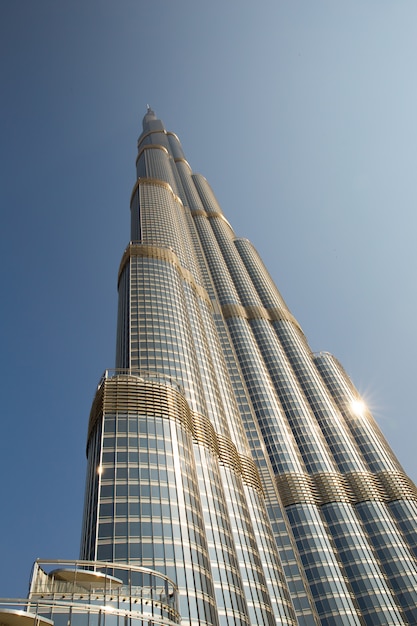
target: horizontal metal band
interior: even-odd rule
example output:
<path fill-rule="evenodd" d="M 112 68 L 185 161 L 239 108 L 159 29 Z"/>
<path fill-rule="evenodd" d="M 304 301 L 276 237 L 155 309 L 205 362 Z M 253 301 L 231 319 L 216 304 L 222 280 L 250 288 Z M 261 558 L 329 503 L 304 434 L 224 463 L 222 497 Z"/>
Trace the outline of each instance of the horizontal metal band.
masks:
<path fill-rule="evenodd" d="M 159 144 L 148 144 L 144 146 L 143 146 L 139 152 L 136 159 L 136 163 L 144 152 L 148 150 L 157 149 L 162 150 L 165 154 L 169 156 L 169 152 L 168 152 L 167 148 Z"/>
<path fill-rule="evenodd" d="M 349 473 L 344 475 L 345 480 L 347 481 L 352 492 L 353 502 L 357 503 L 369 500 L 373 500 L 387 502 L 398 500 L 412 500 L 417 501 L 417 489 L 413 482 L 403 472 L 386 471 L 373 474 L 369 472 L 357 473 Z"/>
<path fill-rule="evenodd" d="M 276 475 L 276 484 L 284 507 L 290 506 L 296 504 L 317 504 L 317 499 L 314 487 L 312 483 L 311 477 L 306 474 L 290 473 Z"/>
<path fill-rule="evenodd" d="M 201 414 L 193 413 L 193 436 L 197 443 L 201 444 L 215 452 L 219 458 L 219 462 L 223 465 L 232 468 L 234 472 L 240 474 L 244 483 L 260 492 L 264 494 L 263 488 L 259 473 L 255 463 L 252 459 L 242 455 L 240 455 L 234 443 L 228 438 L 222 435 L 216 433 L 209 419 Z"/>
<path fill-rule="evenodd" d="M 148 185 L 151 186 L 158 186 L 163 188 L 169 191 L 175 201 L 180 204 L 181 208 L 183 205 L 182 200 L 174 192 L 170 184 L 167 182 L 160 179 L 147 177 L 138 178 L 133 188 L 131 195 L 130 201 L 130 205 L 131 205 L 135 194 L 138 190 L 140 186 Z"/>
<path fill-rule="evenodd" d="M 174 137 L 180 144 L 180 141 L 178 137 L 174 132 L 170 131 L 165 131 L 166 135 Z"/>
<path fill-rule="evenodd" d="M 233 317 L 239 317 L 244 319 L 248 319 L 248 315 L 246 311 L 245 307 L 239 304 L 228 304 L 221 306 L 222 313 L 225 319 Z"/>
<path fill-rule="evenodd" d="M 257 467 L 253 459 L 242 455 L 240 455 L 240 459 L 241 467 L 243 482 L 248 485 L 257 490 L 263 494 L 264 491 L 259 472 Z"/>
<path fill-rule="evenodd" d="M 321 505 L 333 502 L 351 502 L 351 494 L 341 474 L 323 472 L 311 476 L 316 492 L 317 503 Z"/>
<path fill-rule="evenodd" d="M 145 414 L 173 420 L 182 425 L 192 436 L 196 442 L 205 446 L 218 456 L 220 463 L 231 468 L 240 475 L 245 483 L 263 493 L 262 485 L 258 470 L 252 459 L 239 454 L 235 445 L 230 439 L 216 433 L 208 417 L 192 412 L 183 394 L 174 386 L 166 382 L 146 379 L 146 375 L 124 373 L 103 379 L 97 390 L 90 414 L 88 433 L 88 441 L 100 417 L 106 414 L 124 413 Z M 353 472 L 345 474 L 329 473 L 320 473 L 312 475 L 293 473 L 287 473 L 276 476 L 276 484 L 284 506 L 305 503 L 319 506 L 334 502 L 347 502 L 353 505 L 361 502 L 370 501 L 390 502 L 397 500 L 410 500 L 417 501 L 417 487 L 404 473 L 384 471 L 377 474 L 366 472 Z"/>
<path fill-rule="evenodd" d="M 199 209 L 195 209 L 190 211 L 193 217 L 198 216 L 203 216 L 209 219 L 218 218 L 219 218 L 234 232 L 232 227 L 231 225 L 223 214 L 223 213 L 216 211 L 212 211 L 208 212 L 204 210 Z"/>
<path fill-rule="evenodd" d="M 230 439 L 221 435 L 217 435 L 217 439 L 219 451 L 219 459 L 222 464 L 233 468 L 235 472 L 241 474 L 242 472 L 239 454 L 236 447 Z"/>
<path fill-rule="evenodd" d="M 219 454 L 218 438 L 210 420 L 207 417 L 193 411 L 192 429 L 192 433 L 195 440 L 216 453 L 217 456 Z"/>
<path fill-rule="evenodd" d="M 104 380 L 97 390 L 90 414 L 88 433 L 88 440 L 99 418 L 106 414 L 114 414 L 118 412 L 127 413 L 137 413 L 149 414 L 159 417 L 167 417 L 181 423 L 188 431 L 192 432 L 192 418 L 189 406 L 184 396 L 176 389 L 168 384 L 147 380 L 139 375 L 120 374 Z"/>
<path fill-rule="evenodd" d="M 204 287 L 196 283 L 191 272 L 182 266 L 179 259 L 173 249 L 169 247 L 165 247 L 158 244 L 153 244 L 131 243 L 125 250 L 120 265 L 118 275 L 118 284 L 123 271 L 131 257 L 153 258 L 171 263 L 176 269 L 182 278 L 189 283 L 198 296 L 211 306 L 211 301 L 207 292 Z"/>
<path fill-rule="evenodd" d="M 366 472 L 352 472 L 344 475 L 344 478 L 350 489 L 352 496 L 352 502 L 354 504 L 366 501 L 385 501 L 384 493 L 384 489 L 382 488 L 376 475 Z"/>
<path fill-rule="evenodd" d="M 302 503 L 314 504 L 319 506 L 333 502 L 347 502 L 353 505 L 367 501 L 388 502 L 401 499 L 417 501 L 417 488 L 404 473 L 384 472 L 377 474 L 373 474 L 369 472 L 353 472 L 345 474 L 331 473 L 326 472 L 312 475 L 293 473 L 288 473 L 276 476 L 276 483 L 284 506 Z"/>
<path fill-rule="evenodd" d="M 216 211 L 217 212 L 211 211 L 210 212 L 206 212 L 206 217 L 209 219 L 219 218 L 220 219 L 228 226 L 233 233 L 234 233 L 233 229 L 231 225 L 223 213 Z"/>
<path fill-rule="evenodd" d="M 153 134 L 165 134 L 163 135 L 172 134 L 174 133 L 166 133 L 168 132 L 164 129 L 158 129 L 160 130 L 155 129 L 155 130 L 148 131 L 147 133 L 139 137 L 140 141 L 138 139 L 138 149 L 139 147 L 143 141 L 145 139 L 149 136 Z"/>
<path fill-rule="evenodd" d="M 268 313 L 269 319 L 272 321 L 289 321 L 299 328 L 300 331 L 303 332 L 300 325 L 296 319 L 289 311 L 284 309 L 280 307 L 272 307 L 266 309 Z"/>
<path fill-rule="evenodd" d="M 191 171 L 191 167 L 186 159 L 182 157 L 176 157 L 175 159 L 174 157 L 174 162 L 177 163 L 183 163 L 188 166 L 188 167 Z"/>
<path fill-rule="evenodd" d="M 292 323 L 302 332 L 300 325 L 291 313 L 279 308 L 267 308 L 260 306 L 249 306 L 245 307 L 239 304 L 228 304 L 222 306 L 222 311 L 225 319 L 232 317 L 239 317 L 250 320 L 259 319 L 265 319 L 271 321 L 271 322 L 284 320 L 289 321 Z"/>
<path fill-rule="evenodd" d="M 381 484 L 384 488 L 387 501 L 389 502 L 402 499 L 405 500 L 412 500 L 417 501 L 417 487 L 408 476 L 400 472 L 379 472 L 377 475 Z"/>
<path fill-rule="evenodd" d="M 172 248 L 160 246 L 159 245 L 135 243 L 130 243 L 128 247 L 125 250 L 120 263 L 118 275 L 118 282 L 120 281 L 121 275 L 127 263 L 131 257 L 140 257 L 153 258 L 169 262 L 178 267 L 180 267 L 180 263 L 178 258 Z"/>
<path fill-rule="evenodd" d="M 188 431 L 196 442 L 211 450 L 218 458 L 220 463 L 231 468 L 242 477 L 243 482 L 263 493 L 262 483 L 255 463 L 250 459 L 239 454 L 236 447 L 230 439 L 216 433 L 209 419 L 202 415 L 191 411 L 184 395 L 173 386 L 165 382 L 158 382 L 154 380 L 148 380 L 139 373 L 135 375 L 125 373 L 115 375 L 110 378 L 104 378 L 99 386 L 95 396 L 90 414 L 88 433 L 88 441 L 98 421 L 106 414 L 124 413 L 150 415 L 172 420 L 178 423 Z"/>
<path fill-rule="evenodd" d="M 246 306 L 245 308 L 248 320 L 255 319 L 270 319 L 270 317 L 268 313 L 268 310 L 262 306 Z"/>

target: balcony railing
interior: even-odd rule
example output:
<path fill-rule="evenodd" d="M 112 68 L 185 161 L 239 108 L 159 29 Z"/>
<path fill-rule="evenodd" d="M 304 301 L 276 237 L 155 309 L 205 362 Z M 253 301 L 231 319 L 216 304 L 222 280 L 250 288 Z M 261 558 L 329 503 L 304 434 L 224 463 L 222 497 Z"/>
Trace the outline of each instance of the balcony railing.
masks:
<path fill-rule="evenodd" d="M 0 625 L 5 626 L 115 626 L 175 626 L 181 622 L 178 608 L 178 591 L 174 583 L 164 575 L 149 569 L 131 565 L 96 561 L 38 561 L 34 564 L 28 599 L 0 599 Z"/>
<path fill-rule="evenodd" d="M 145 381 L 154 382 L 170 386 L 183 395 L 184 395 L 184 389 L 174 377 L 159 372 L 137 369 L 124 369 L 121 368 L 117 369 L 109 369 L 105 370 L 98 384 L 98 390 L 102 386 L 105 381 L 119 376 L 132 377 Z"/>

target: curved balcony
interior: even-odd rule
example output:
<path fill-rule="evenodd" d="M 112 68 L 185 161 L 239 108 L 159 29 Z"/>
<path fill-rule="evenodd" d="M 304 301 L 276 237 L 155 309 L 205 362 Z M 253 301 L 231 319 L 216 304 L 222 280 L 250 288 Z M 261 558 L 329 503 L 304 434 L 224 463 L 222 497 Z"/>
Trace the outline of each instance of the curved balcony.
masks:
<path fill-rule="evenodd" d="M 174 583 L 163 574 L 138 566 L 116 563 L 81 561 L 37 561 L 34 565 L 28 599 L 0 599 L 0 626 L 119 626 L 176 626 L 181 622 L 178 610 L 178 592 Z"/>
<path fill-rule="evenodd" d="M 174 377 L 155 371 L 143 370 L 131 368 L 127 369 L 120 368 L 118 369 L 109 369 L 105 370 L 99 381 L 97 388 L 99 390 L 105 381 L 117 377 L 131 377 L 147 382 L 151 382 L 168 385 L 172 387 L 182 395 L 184 395 L 184 389 Z"/>

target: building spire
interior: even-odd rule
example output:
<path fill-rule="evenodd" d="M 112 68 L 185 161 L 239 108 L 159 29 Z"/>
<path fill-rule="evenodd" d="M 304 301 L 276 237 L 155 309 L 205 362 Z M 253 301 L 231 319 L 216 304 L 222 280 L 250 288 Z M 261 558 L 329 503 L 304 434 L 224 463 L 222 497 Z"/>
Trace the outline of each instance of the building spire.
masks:
<path fill-rule="evenodd" d="M 153 118 L 154 119 L 156 119 L 156 115 L 155 113 L 149 104 L 147 104 L 147 110 L 145 116 L 146 119 L 149 116 Z"/>
<path fill-rule="evenodd" d="M 163 125 L 161 121 L 157 117 L 155 113 L 149 104 L 147 104 L 147 110 L 142 122 L 144 132 L 145 131 L 160 129 L 163 130 Z"/>

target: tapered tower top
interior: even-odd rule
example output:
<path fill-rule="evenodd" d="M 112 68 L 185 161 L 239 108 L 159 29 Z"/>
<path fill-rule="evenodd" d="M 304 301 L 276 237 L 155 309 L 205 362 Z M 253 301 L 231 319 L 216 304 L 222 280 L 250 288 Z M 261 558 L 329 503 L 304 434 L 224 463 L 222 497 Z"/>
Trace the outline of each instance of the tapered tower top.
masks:
<path fill-rule="evenodd" d="M 147 111 L 143 119 L 143 123 L 146 123 L 150 121 L 158 119 L 156 117 L 156 115 L 155 113 L 152 109 L 148 103 L 147 107 Z"/>
<path fill-rule="evenodd" d="M 147 105 L 147 111 L 143 119 L 142 124 L 143 128 L 143 132 L 147 132 L 153 130 L 164 130 L 164 126 L 161 120 L 158 119 L 155 113 L 149 105 Z"/>

